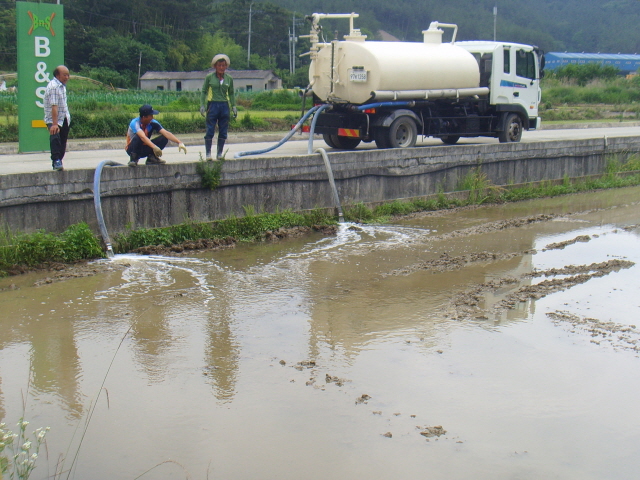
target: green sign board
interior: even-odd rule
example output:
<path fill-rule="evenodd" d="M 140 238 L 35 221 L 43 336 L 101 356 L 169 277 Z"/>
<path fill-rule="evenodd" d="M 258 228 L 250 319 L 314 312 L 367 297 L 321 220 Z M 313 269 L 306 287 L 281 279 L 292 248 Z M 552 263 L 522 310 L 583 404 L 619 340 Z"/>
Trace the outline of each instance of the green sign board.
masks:
<path fill-rule="evenodd" d="M 18 69 L 18 105 L 19 127 L 19 152 L 45 151 L 49 149 L 49 133 L 44 120 L 44 111 L 43 100 L 46 87 L 49 81 L 54 78 L 53 71 L 58 65 L 64 64 L 64 36 L 63 5 L 17 1 L 16 6 L 16 13 Z"/>

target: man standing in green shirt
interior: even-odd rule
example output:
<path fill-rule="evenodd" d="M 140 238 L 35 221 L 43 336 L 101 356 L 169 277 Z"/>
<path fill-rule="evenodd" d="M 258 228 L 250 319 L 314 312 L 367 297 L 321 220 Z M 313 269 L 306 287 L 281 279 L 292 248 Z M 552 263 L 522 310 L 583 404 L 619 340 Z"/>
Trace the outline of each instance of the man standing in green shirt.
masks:
<path fill-rule="evenodd" d="M 200 112 L 206 119 L 205 149 L 207 162 L 212 160 L 211 152 L 212 142 L 215 132 L 216 122 L 218 126 L 217 159 L 221 159 L 223 155 L 223 149 L 227 136 L 231 108 L 234 118 L 238 117 L 234 91 L 233 80 L 229 74 L 225 73 L 230 63 L 229 57 L 224 54 L 218 54 L 213 57 L 211 65 L 216 70 L 206 76 L 202 90 Z"/>

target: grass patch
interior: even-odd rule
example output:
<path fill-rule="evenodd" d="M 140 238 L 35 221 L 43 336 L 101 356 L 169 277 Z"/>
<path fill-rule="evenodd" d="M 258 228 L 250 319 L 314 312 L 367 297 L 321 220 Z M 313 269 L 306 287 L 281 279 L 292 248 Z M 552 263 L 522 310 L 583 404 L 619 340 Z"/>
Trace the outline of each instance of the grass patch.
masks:
<path fill-rule="evenodd" d="M 607 157 L 607 163 L 605 169 L 606 173 L 611 174 L 623 172 L 631 172 L 640 170 L 640 153 L 632 153 L 634 154 L 622 155 L 615 155 Z"/>
<path fill-rule="evenodd" d="M 115 236 L 113 248 L 116 253 L 123 253 L 147 246 L 160 246 L 167 247 L 189 241 L 224 239 L 231 238 L 237 241 L 254 241 L 262 239 L 266 232 L 273 231 L 283 228 L 290 228 L 303 226 L 336 225 L 336 219 L 320 210 L 302 213 L 296 213 L 288 210 L 274 213 L 255 213 L 253 207 L 245 207 L 245 217 L 230 217 L 226 219 L 209 223 L 202 223 L 188 222 L 170 227 L 132 230 Z"/>
<path fill-rule="evenodd" d="M 412 213 L 449 209 L 462 206 L 477 205 L 489 203 L 503 203 L 592 191 L 602 189 L 620 188 L 640 185 L 640 173 L 628 175 L 619 175 L 619 173 L 632 172 L 640 170 L 640 155 L 636 154 L 621 162 L 614 158 L 609 161 L 607 173 L 597 178 L 580 179 L 575 181 L 565 178 L 561 183 L 549 181 L 535 183 L 507 188 L 491 186 L 482 175 L 478 175 L 478 171 L 474 169 L 461 183 L 460 187 L 470 186 L 473 188 L 460 188 L 469 192 L 467 199 L 461 199 L 457 196 L 440 193 L 430 198 L 407 201 L 395 201 L 370 208 L 361 203 L 350 206 L 344 208 L 345 220 L 360 223 L 383 223 L 396 216 L 406 215 Z"/>
<path fill-rule="evenodd" d="M 68 227 L 62 234 L 47 233 L 41 230 L 30 234 L 20 233 L 14 234 L 6 228 L 0 231 L 0 276 L 5 276 L 14 270 L 26 267 L 35 267 L 50 262 L 71 263 L 82 260 L 101 258 L 105 256 L 99 240 L 93 233 L 85 222 Z"/>

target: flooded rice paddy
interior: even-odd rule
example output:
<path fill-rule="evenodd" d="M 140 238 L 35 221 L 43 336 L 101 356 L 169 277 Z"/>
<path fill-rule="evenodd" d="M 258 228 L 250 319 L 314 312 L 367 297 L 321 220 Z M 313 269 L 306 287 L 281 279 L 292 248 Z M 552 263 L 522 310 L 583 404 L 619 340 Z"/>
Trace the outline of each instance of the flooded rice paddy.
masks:
<path fill-rule="evenodd" d="M 640 257 L 640 187 L 414 216 L 385 225 L 342 225 L 336 235 L 308 237 L 172 257 L 123 255 L 73 272 L 31 274 L 0 280 L 0 420 L 12 427 L 23 414 L 33 428 L 51 426 L 32 479 L 48 478 L 63 469 L 61 478 L 90 479 L 279 479 L 498 479 L 633 479 L 640 468 Z"/>

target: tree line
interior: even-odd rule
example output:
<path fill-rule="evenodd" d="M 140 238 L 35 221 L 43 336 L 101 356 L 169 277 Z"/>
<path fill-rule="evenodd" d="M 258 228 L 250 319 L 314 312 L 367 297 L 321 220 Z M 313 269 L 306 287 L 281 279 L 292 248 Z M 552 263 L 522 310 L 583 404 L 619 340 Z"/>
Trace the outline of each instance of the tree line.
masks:
<path fill-rule="evenodd" d="M 434 20 L 459 24 L 458 40 L 493 40 L 495 31 L 496 39 L 537 45 L 547 51 L 574 51 L 619 53 L 635 53 L 640 50 L 640 37 L 635 32 L 640 19 L 640 0 L 618 0 L 606 2 L 586 2 L 578 0 L 451 0 L 447 2 L 400 0 L 393 2 L 386 0 L 285 0 L 257 1 L 242 0 L 62 0 L 65 18 L 65 61 L 74 73 L 87 76 L 117 87 L 136 87 L 139 72 L 206 70 L 213 55 L 224 51 L 231 59 L 231 69 L 273 69 L 289 86 L 306 84 L 307 57 L 297 57 L 308 50 L 308 40 L 299 37 L 309 32 L 304 17 L 314 12 L 331 13 L 360 13 L 355 25 L 372 39 L 376 39 L 378 32 L 383 29 L 402 40 L 419 41 L 423 30 Z M 15 1 L 0 0 L 0 70 L 16 71 Z M 335 21 L 324 24 L 327 39 L 347 33 L 348 21 Z M 296 72 L 290 73 L 294 57 Z"/>

